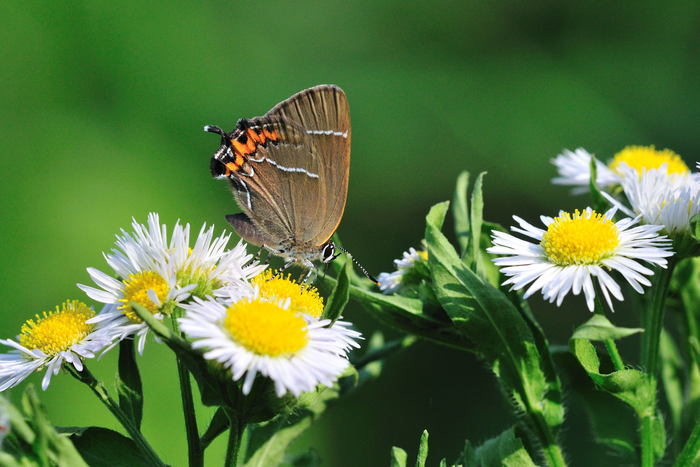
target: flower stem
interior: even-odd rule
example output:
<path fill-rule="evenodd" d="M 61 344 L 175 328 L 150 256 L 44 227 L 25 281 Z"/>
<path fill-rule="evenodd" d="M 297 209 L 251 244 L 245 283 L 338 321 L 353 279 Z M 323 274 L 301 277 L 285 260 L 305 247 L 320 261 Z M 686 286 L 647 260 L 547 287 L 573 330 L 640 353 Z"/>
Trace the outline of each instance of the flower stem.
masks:
<path fill-rule="evenodd" d="M 98 398 L 110 411 L 117 419 L 128 433 L 138 448 L 150 461 L 152 465 L 165 467 L 165 465 L 158 456 L 139 430 L 111 397 L 106 387 L 94 377 L 94 375 L 84 366 L 82 371 L 78 372 L 72 365 L 64 365 L 75 378 L 89 387 Z"/>
<path fill-rule="evenodd" d="M 654 422 L 656 417 L 658 358 L 660 337 L 663 326 L 664 307 L 675 262 L 671 259 L 666 269 L 661 269 L 658 274 L 658 280 L 653 289 L 652 299 L 645 308 L 643 318 L 645 331 L 642 337 L 642 365 L 646 372 L 649 379 L 652 393 L 650 404 L 640 416 L 641 432 L 641 458 L 643 467 L 651 467 L 655 464 L 654 441 Z"/>
<path fill-rule="evenodd" d="M 230 424 L 229 431 L 229 436 L 227 446 L 226 458 L 224 464 L 225 466 L 234 467 L 238 464 L 238 452 L 240 447 L 241 435 L 240 424 L 238 418 L 229 411 Z"/>
<path fill-rule="evenodd" d="M 623 370 L 625 368 L 624 363 L 620 355 L 614 339 L 610 338 L 606 339 L 602 339 L 612 364 L 615 371 Z M 604 317 L 605 315 L 603 304 L 599 297 L 600 297 L 600 294 L 596 292 L 595 299 L 595 305 L 594 312 Z"/>
<path fill-rule="evenodd" d="M 179 380 L 186 434 L 188 446 L 188 459 L 190 467 L 203 467 L 204 452 L 200 440 L 195 411 L 190 375 L 181 358 L 176 356 L 178 371 L 178 376 Z M 172 319 L 172 324 L 175 332 L 179 333 L 179 328 L 176 319 Z"/>

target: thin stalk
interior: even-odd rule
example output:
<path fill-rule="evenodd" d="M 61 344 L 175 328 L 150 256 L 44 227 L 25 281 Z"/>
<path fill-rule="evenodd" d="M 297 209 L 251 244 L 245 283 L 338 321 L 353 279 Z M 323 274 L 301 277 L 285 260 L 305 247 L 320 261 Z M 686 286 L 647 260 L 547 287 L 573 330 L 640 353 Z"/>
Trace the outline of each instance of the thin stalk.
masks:
<path fill-rule="evenodd" d="M 104 405 L 106 406 L 122 425 L 136 445 L 139 450 L 149 459 L 152 465 L 166 467 L 164 464 L 136 426 L 132 422 L 130 418 L 121 410 L 116 402 L 111 397 L 106 387 L 94 377 L 94 375 L 84 366 L 82 371 L 78 372 L 71 364 L 64 367 L 79 381 L 87 385 Z"/>
<path fill-rule="evenodd" d="M 698 457 L 700 452 L 700 420 L 698 420 L 686 443 L 686 444 L 674 463 L 674 467 L 691 467 L 695 465 L 695 461 Z"/>
<path fill-rule="evenodd" d="M 602 339 L 615 371 L 623 370 L 625 366 L 614 340 L 615 339 Z M 595 305 L 594 312 L 603 316 L 605 316 L 603 305 L 599 297 L 600 293 L 596 293 L 595 298 Z"/>
<path fill-rule="evenodd" d="M 657 388 L 658 359 L 660 335 L 663 327 L 664 307 L 675 262 L 669 261 L 668 268 L 659 270 L 658 281 L 653 289 L 652 299 L 645 308 L 643 318 L 645 331 L 642 337 L 642 365 L 645 370 L 650 381 L 653 396 L 649 405 L 640 416 L 641 442 L 641 458 L 643 467 L 652 467 L 655 462 L 653 428 L 657 410 L 656 406 L 657 402 L 656 392 Z"/>
<path fill-rule="evenodd" d="M 201 444 L 197 424 L 191 381 L 189 372 L 180 357 L 176 357 L 182 404 L 185 423 L 185 428 L 188 446 L 188 459 L 190 467 L 203 467 L 204 451 Z M 175 332 L 179 333 L 179 329 L 175 317 L 172 321 L 173 327 Z"/>
<path fill-rule="evenodd" d="M 234 415 L 230 413 L 230 421 L 229 434 L 225 462 L 224 466 L 235 467 L 238 463 L 238 453 L 240 448 L 241 434 L 239 419 Z"/>

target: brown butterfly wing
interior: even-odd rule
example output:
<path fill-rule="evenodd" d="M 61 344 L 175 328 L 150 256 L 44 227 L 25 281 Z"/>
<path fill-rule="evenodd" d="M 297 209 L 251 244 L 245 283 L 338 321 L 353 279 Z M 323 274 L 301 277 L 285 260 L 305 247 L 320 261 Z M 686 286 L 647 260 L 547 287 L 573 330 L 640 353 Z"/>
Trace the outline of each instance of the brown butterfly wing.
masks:
<path fill-rule="evenodd" d="M 297 167 L 319 176 L 315 178 L 301 173 L 294 173 L 295 177 L 284 176 L 279 181 L 284 191 L 283 197 L 295 241 L 320 246 L 330 239 L 340 223 L 346 203 L 348 186 L 351 134 L 349 107 L 345 93 L 339 87 L 332 85 L 320 85 L 300 92 L 273 107 L 265 117 L 279 118 L 290 126 L 297 125 L 306 138 L 303 148 L 280 145 L 268 148 L 271 158 L 288 167 Z"/>

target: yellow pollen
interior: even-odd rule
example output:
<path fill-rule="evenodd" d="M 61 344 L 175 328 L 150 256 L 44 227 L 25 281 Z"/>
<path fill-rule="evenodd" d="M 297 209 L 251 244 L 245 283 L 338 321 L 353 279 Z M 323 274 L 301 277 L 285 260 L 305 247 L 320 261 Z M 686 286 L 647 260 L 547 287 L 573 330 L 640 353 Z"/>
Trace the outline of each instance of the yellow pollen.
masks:
<path fill-rule="evenodd" d="M 612 255 L 619 243 L 618 229 L 614 223 L 604 215 L 592 211 L 588 213 L 575 210 L 574 215 L 564 212 L 549 225 L 541 240 L 541 244 L 548 259 L 559 266 L 599 264 L 604 259 Z"/>
<path fill-rule="evenodd" d="M 235 341 L 255 354 L 274 357 L 283 356 L 291 356 L 306 346 L 308 342 L 306 322 L 298 313 L 290 309 L 285 309 L 274 303 L 256 299 L 239 301 L 228 308 L 223 324 Z"/>
<path fill-rule="evenodd" d="M 290 299 L 290 304 L 289 309 L 299 313 L 304 313 L 317 318 L 321 316 L 324 306 L 322 296 L 321 298 L 318 291 L 314 286 L 300 284 L 292 280 L 289 274 L 286 276 L 278 275 L 269 268 L 262 273 L 252 279 L 252 283 L 260 288 L 260 296 L 268 300 L 274 301 Z"/>
<path fill-rule="evenodd" d="M 51 356 L 68 349 L 73 345 L 80 342 L 93 331 L 95 325 L 86 323 L 87 320 L 95 316 L 95 312 L 85 304 L 77 300 L 68 300 L 50 312 L 43 312 L 41 316 L 37 314 L 35 318 L 27 320 L 21 327 L 19 338 L 19 343 L 28 349 L 33 350 L 37 349 Z"/>
<path fill-rule="evenodd" d="M 423 261 L 428 261 L 428 252 L 425 250 L 418 250 L 417 253 Z"/>
<path fill-rule="evenodd" d="M 669 149 L 656 150 L 654 146 L 627 146 L 615 155 L 609 166 L 611 170 L 619 174 L 622 164 L 625 164 L 631 168 L 635 169 L 640 175 L 643 169 L 653 169 L 658 168 L 663 164 L 667 164 L 667 174 L 689 174 L 690 170 L 678 154 Z"/>
<path fill-rule="evenodd" d="M 128 278 L 123 281 L 124 285 L 124 297 L 118 300 L 123 303 L 118 308 L 132 321 L 138 323 L 142 322 L 131 306 L 131 302 L 137 303 L 145 308 L 150 312 L 154 314 L 160 311 L 167 298 L 169 290 L 168 283 L 158 273 L 151 271 L 143 271 L 136 274 L 130 274 Z M 161 303 L 159 304 L 154 303 L 148 295 L 148 290 L 153 290 Z"/>

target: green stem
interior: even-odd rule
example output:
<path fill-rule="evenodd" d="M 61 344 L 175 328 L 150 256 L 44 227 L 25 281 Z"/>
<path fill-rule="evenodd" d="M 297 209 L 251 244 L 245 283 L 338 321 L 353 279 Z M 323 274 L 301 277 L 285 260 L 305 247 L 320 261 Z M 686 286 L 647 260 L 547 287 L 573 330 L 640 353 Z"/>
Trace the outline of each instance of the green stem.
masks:
<path fill-rule="evenodd" d="M 657 396 L 656 398 L 658 365 L 659 344 L 661 332 L 663 327 L 664 307 L 675 262 L 670 260 L 667 269 L 661 269 L 658 274 L 658 280 L 653 289 L 652 299 L 645 308 L 643 318 L 645 331 L 642 337 L 642 365 L 646 372 L 649 379 L 652 392 L 652 397 L 649 405 L 640 416 L 642 463 L 642 467 L 651 467 L 655 464 L 654 441 L 654 424 L 656 416 Z"/>
<path fill-rule="evenodd" d="M 612 339 L 605 339 L 604 344 L 616 372 L 625 369 L 624 363 L 618 351 L 615 341 Z"/>
<path fill-rule="evenodd" d="M 240 426 L 238 418 L 234 414 L 229 414 L 230 418 L 229 436 L 227 446 L 226 457 L 224 466 L 235 467 L 238 463 L 238 452 L 240 448 L 241 434 Z"/>
<path fill-rule="evenodd" d="M 64 366 L 75 378 L 89 387 L 98 398 L 112 413 L 122 425 L 138 448 L 150 461 L 152 465 L 165 467 L 165 465 L 160 459 L 156 453 L 143 436 L 139 429 L 134 425 L 129 417 L 121 410 L 116 402 L 111 397 L 105 386 L 95 378 L 85 365 L 80 373 L 70 365 Z"/>
<path fill-rule="evenodd" d="M 694 465 L 700 454 L 700 420 L 698 420 L 695 425 L 687 442 L 674 464 L 674 467 L 691 467 Z"/>
<path fill-rule="evenodd" d="M 664 306 L 673 270 L 675 264 L 670 260 L 667 269 L 661 269 L 658 275 L 658 281 L 653 290 L 652 299 L 645 310 L 644 317 L 644 331 L 642 342 L 642 365 L 650 376 L 656 378 L 656 374 L 658 370 L 658 353 L 661 330 L 663 326 Z"/>
<path fill-rule="evenodd" d="M 602 339 L 615 371 L 623 370 L 625 367 L 624 363 L 620 355 L 614 339 L 608 338 L 610 339 Z M 594 312 L 605 317 L 604 308 L 602 303 L 600 299 L 600 293 L 596 293 L 595 298 L 595 305 Z"/>
<path fill-rule="evenodd" d="M 191 381 L 189 372 L 180 357 L 176 357 L 183 411 L 188 448 L 188 455 L 189 467 L 203 467 L 204 451 L 202 446 L 200 440 L 195 411 Z M 176 319 L 173 317 L 172 324 L 175 332 L 179 334 L 179 328 Z"/>

